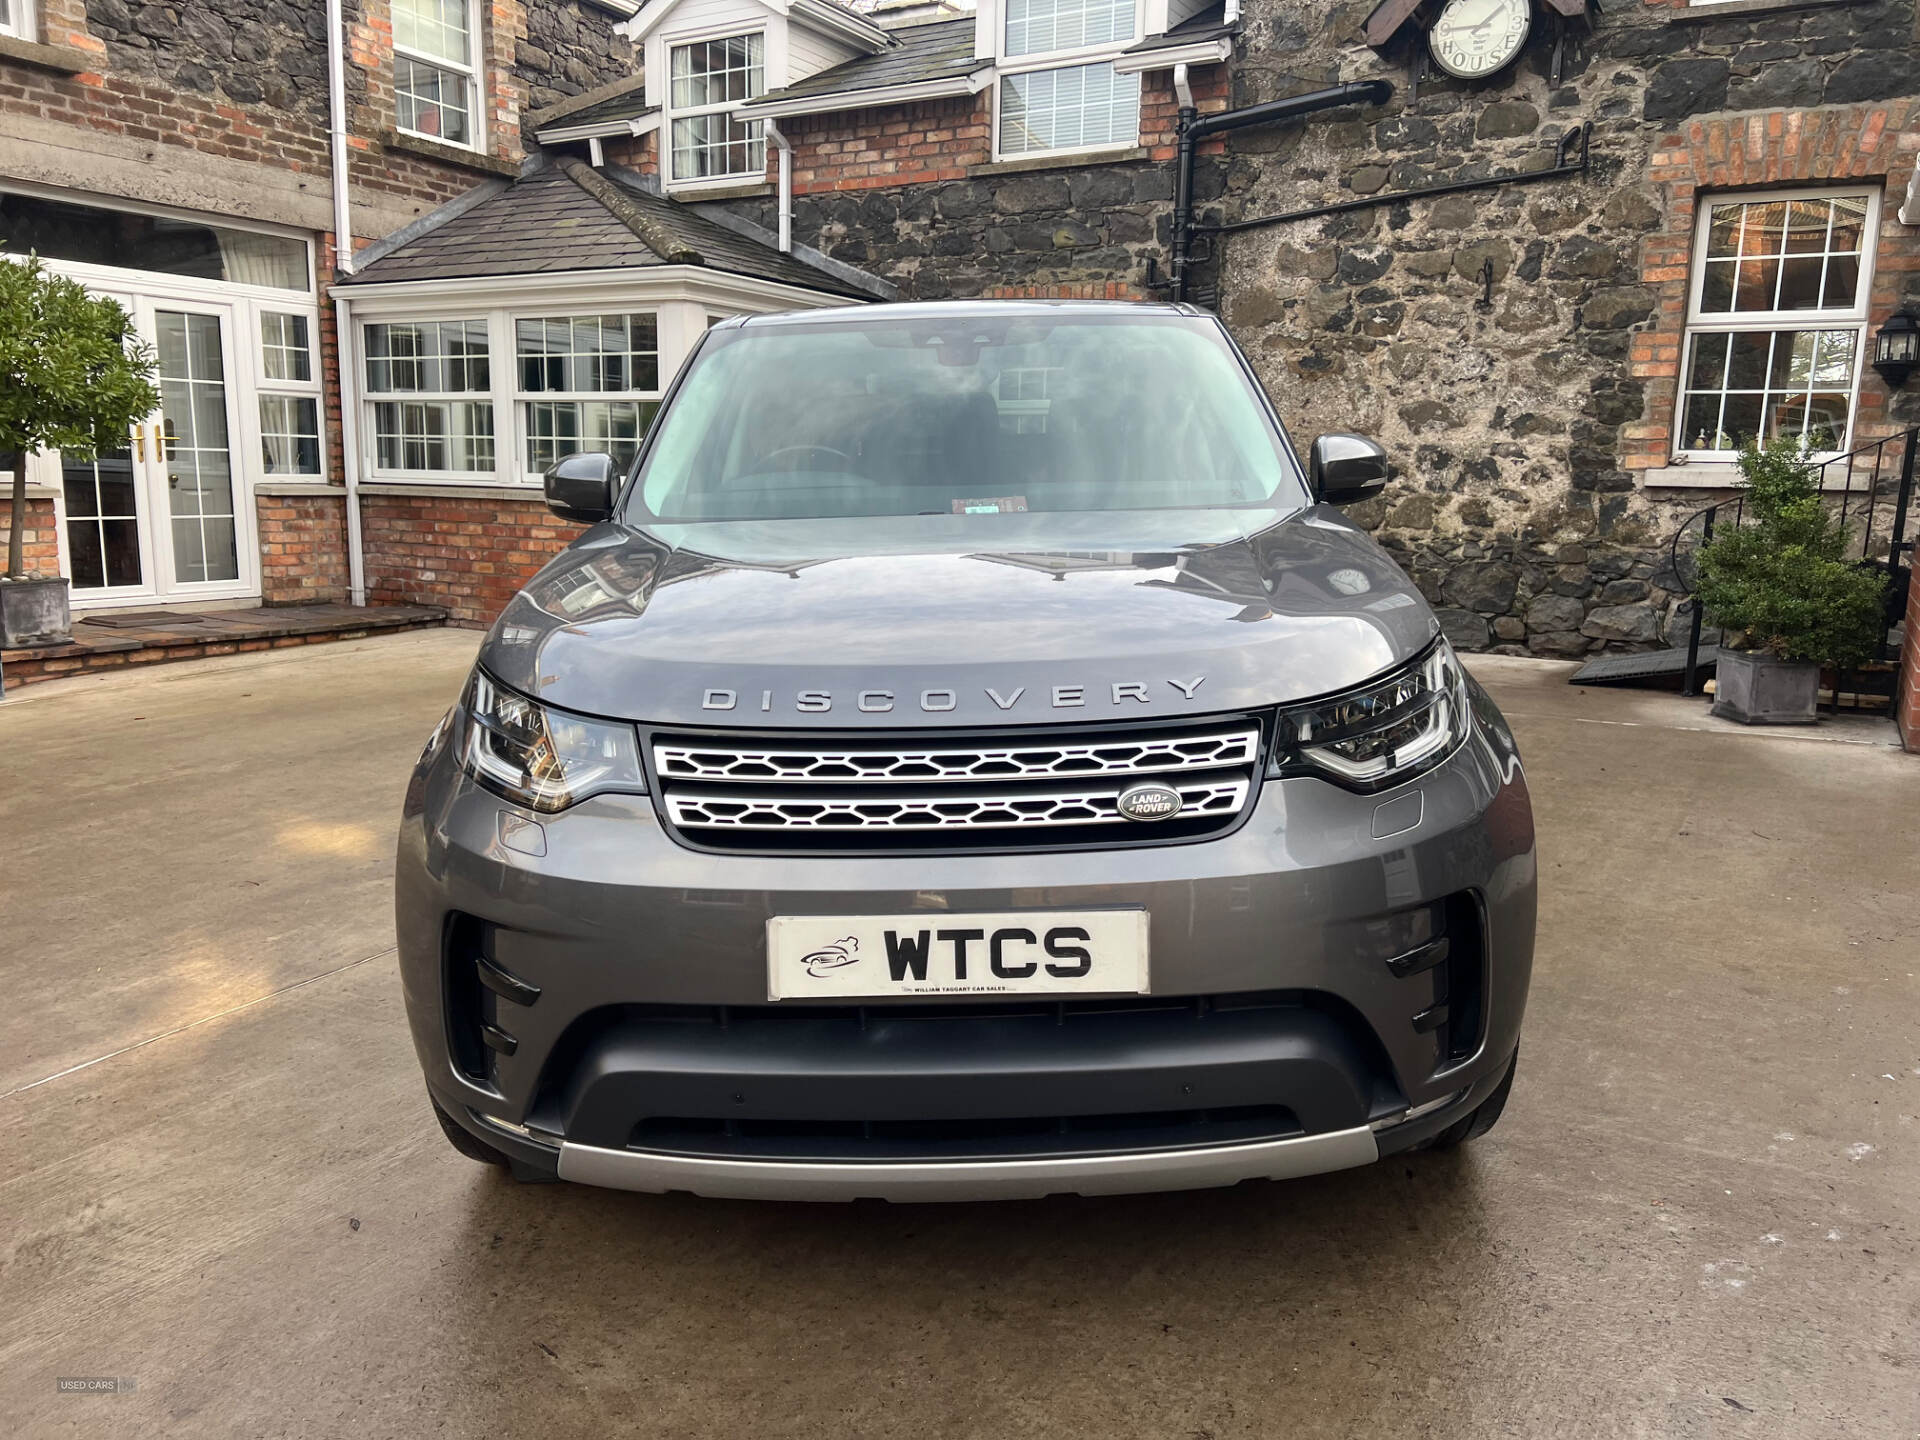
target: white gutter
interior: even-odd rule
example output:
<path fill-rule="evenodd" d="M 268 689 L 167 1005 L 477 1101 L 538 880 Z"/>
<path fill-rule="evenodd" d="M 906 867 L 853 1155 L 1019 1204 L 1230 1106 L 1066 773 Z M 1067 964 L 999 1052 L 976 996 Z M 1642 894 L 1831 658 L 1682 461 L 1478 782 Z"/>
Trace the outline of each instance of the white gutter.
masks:
<path fill-rule="evenodd" d="M 1223 23 L 1230 25 L 1237 23 L 1240 17 L 1241 7 L 1240 0 L 1225 0 L 1225 5 L 1223 17 Z"/>
<path fill-rule="evenodd" d="M 790 255 L 792 247 L 791 227 L 792 213 L 792 149 L 790 141 L 772 119 L 762 121 L 764 135 L 778 148 L 778 251 Z"/>
<path fill-rule="evenodd" d="M 350 175 L 348 161 L 347 106 L 345 88 L 344 27 L 342 0 L 327 0 L 327 48 L 329 99 L 330 160 L 334 223 L 335 262 L 337 270 L 349 274 L 354 272 L 353 243 L 350 213 Z"/>
<path fill-rule="evenodd" d="M 831 113 L 977 94 L 993 81 L 993 66 L 989 63 L 969 73 L 947 78 L 784 99 L 775 98 L 743 106 L 737 113 L 744 119 L 787 118 Z"/>
<path fill-rule="evenodd" d="M 639 137 L 658 128 L 661 114 L 656 110 L 644 115 L 627 119 L 595 122 L 573 126 L 557 125 L 544 128 L 536 132 L 536 137 L 542 144 L 597 138 Z"/>
<path fill-rule="evenodd" d="M 1131 53 L 1123 53 L 1112 62 L 1116 74 L 1148 73 L 1224 62 L 1231 57 L 1231 41 L 1224 36 L 1216 39 Z"/>
<path fill-rule="evenodd" d="M 1190 85 L 1188 67 L 1186 63 L 1178 63 L 1173 68 L 1173 85 L 1175 90 L 1179 108 L 1183 110 L 1192 110 L 1196 107 Z"/>
<path fill-rule="evenodd" d="M 350 603 L 355 606 L 366 606 L 366 593 L 364 549 L 358 487 L 360 464 L 358 437 L 357 369 L 354 354 L 351 306 L 347 297 L 335 295 L 336 343 L 341 406 L 340 412 L 343 476 L 345 487 Z"/>

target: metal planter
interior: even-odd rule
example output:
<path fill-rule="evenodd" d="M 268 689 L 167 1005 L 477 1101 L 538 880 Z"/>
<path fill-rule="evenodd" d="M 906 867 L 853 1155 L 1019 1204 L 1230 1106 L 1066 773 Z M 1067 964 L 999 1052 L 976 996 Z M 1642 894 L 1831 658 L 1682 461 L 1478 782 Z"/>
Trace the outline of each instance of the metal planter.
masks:
<path fill-rule="evenodd" d="M 1782 660 L 1766 654 L 1722 649 L 1718 655 L 1716 691 L 1712 714 L 1747 724 L 1816 724 L 1820 668 L 1815 662 Z"/>
<path fill-rule="evenodd" d="M 0 578 L 0 648 L 14 649 L 51 646 L 68 643 L 70 639 L 69 581 L 62 577 L 27 579 Z"/>

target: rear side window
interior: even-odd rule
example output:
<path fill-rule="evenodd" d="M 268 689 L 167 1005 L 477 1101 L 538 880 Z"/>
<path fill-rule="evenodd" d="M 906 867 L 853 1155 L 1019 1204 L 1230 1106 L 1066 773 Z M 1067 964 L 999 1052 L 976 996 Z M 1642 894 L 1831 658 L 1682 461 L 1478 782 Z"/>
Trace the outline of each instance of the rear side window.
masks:
<path fill-rule="evenodd" d="M 638 486 L 645 508 L 659 519 L 681 521 L 1206 507 L 1304 502 L 1304 488 L 1264 408 L 1236 358 L 1211 322 L 1174 317 L 946 315 L 890 318 L 877 311 L 872 319 L 724 331 L 705 346 L 661 422 Z"/>

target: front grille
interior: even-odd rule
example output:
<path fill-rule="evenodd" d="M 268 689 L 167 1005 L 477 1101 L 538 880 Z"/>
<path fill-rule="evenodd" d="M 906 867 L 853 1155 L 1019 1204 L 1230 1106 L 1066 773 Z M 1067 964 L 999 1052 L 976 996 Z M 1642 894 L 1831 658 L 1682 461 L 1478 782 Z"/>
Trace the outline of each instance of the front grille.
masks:
<path fill-rule="evenodd" d="M 981 738 L 888 734 L 803 738 L 755 734 L 655 732 L 649 740 L 665 817 L 684 840 L 716 849 L 893 851 L 1161 843 L 1223 834 L 1245 813 L 1257 780 L 1263 730 L 1250 716 L 1157 725 L 1001 733 Z M 1121 793 L 1145 781 L 1165 784 L 1182 799 L 1178 814 L 1148 822 L 1132 821 L 1117 808 Z"/>

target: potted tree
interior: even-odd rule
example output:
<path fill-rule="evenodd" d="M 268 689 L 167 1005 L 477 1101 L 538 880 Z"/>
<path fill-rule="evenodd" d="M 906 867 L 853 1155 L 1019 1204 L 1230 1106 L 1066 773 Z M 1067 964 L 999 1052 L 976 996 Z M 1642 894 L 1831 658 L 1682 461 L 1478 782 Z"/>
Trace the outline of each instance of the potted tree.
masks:
<path fill-rule="evenodd" d="M 1848 536 L 1822 501 L 1816 472 L 1796 439 L 1781 436 L 1763 448 L 1749 442 L 1740 455 L 1749 523 L 1724 530 L 1700 551 L 1698 591 L 1707 616 L 1726 631 L 1719 656 L 1714 713 L 1746 723 L 1813 723 L 1816 719 L 1821 664 L 1850 669 L 1870 658 L 1883 630 L 1885 577 L 1879 570 L 1842 560 Z"/>
<path fill-rule="evenodd" d="M 68 581 L 63 577 L 28 577 L 24 565 L 23 539 L 26 517 L 26 466 L 30 453 L 47 448 L 83 458 L 125 445 L 128 428 L 145 418 L 158 404 L 152 348 L 136 334 L 125 310 L 112 300 L 91 295 L 75 281 L 47 271 L 37 255 L 22 261 L 0 258 L 0 455 L 12 454 L 12 487 L 7 564 L 0 582 L 0 647 L 61 644 L 69 633 Z"/>

